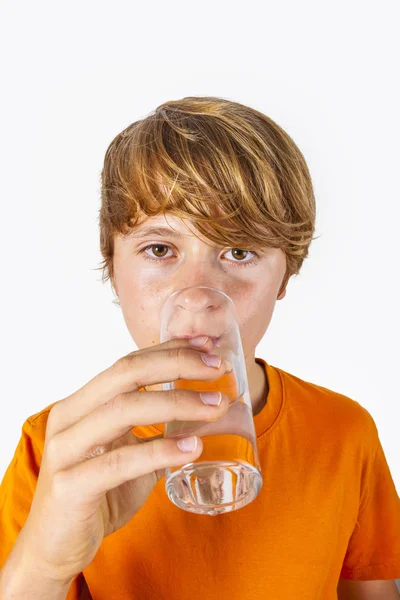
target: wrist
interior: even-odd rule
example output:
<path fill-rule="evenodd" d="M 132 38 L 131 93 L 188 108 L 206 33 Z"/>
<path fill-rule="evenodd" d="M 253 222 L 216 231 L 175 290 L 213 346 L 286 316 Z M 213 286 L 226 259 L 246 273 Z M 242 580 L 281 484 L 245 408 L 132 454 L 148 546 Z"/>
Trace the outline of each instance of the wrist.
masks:
<path fill-rule="evenodd" d="M 48 573 L 38 565 L 28 562 L 24 559 L 16 552 L 12 552 L 0 572 L 0 596 L 1 600 L 65 600 L 74 578 L 67 581 L 58 580 Z"/>

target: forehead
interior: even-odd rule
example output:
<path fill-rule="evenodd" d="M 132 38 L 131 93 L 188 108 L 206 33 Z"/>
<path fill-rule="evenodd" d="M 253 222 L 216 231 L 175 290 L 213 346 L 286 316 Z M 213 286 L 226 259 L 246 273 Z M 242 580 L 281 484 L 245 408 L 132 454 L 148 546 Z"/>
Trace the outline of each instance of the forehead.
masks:
<path fill-rule="evenodd" d="M 143 217 L 131 232 L 130 237 L 138 238 L 147 237 L 153 235 L 169 235 L 170 237 L 183 238 L 199 237 L 199 238 L 209 242 L 197 229 L 194 222 L 190 219 L 183 219 L 179 217 L 168 214 L 169 215 L 161 215 L 153 217 Z M 207 224 L 203 223 L 203 227 L 207 228 Z"/>
<path fill-rule="evenodd" d="M 152 217 L 148 217 L 146 215 L 140 219 L 134 229 L 135 234 L 141 232 L 150 228 L 158 227 L 162 227 L 177 231 L 183 234 L 189 233 L 189 229 L 188 227 L 190 220 L 185 221 L 175 216 L 171 215 L 160 215 Z"/>

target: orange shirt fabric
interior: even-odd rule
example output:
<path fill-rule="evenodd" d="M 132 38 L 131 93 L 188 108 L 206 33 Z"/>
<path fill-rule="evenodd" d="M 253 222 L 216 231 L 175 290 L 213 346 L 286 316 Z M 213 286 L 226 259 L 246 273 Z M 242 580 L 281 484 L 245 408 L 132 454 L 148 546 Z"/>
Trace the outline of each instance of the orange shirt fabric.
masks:
<path fill-rule="evenodd" d="M 105 539 L 91 564 L 76 577 L 68 593 L 68 600 L 78 600 L 84 577 L 94 600 L 179 600 L 221 599 L 238 600 L 277 600 L 299 598 L 303 600 L 335 600 L 339 576 L 351 580 L 400 579 L 400 502 L 373 419 L 367 409 L 348 397 L 299 378 L 256 358 L 266 371 L 269 387 L 266 405 L 254 419 L 264 487 L 253 502 L 239 510 L 216 516 L 197 515 L 181 510 L 171 503 L 165 492 L 165 477 L 160 480 L 139 512 L 122 528 Z M 29 512 L 40 466 L 48 414 L 53 404 L 25 421 L 17 448 L 0 487 L 0 569 L 6 560 Z M 132 429 L 138 437 L 149 437 L 163 431 L 162 424 Z"/>

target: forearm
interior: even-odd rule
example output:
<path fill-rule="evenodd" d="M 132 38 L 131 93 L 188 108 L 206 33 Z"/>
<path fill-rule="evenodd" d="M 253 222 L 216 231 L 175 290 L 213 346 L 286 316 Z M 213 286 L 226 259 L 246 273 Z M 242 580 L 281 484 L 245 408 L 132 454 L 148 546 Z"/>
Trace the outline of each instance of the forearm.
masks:
<path fill-rule="evenodd" d="M 1 600 L 65 600 L 72 581 L 66 582 L 58 581 L 45 574 L 43 570 L 37 568 L 32 564 L 26 564 L 16 552 L 12 552 L 0 572 L 0 596 Z"/>

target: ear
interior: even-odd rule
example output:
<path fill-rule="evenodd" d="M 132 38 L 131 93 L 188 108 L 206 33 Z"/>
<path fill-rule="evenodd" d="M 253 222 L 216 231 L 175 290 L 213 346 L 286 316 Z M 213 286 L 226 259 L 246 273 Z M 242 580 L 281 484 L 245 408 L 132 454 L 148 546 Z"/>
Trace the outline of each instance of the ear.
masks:
<path fill-rule="evenodd" d="M 278 295 L 277 300 L 279 300 L 283 299 L 286 295 L 286 288 Z"/>
<path fill-rule="evenodd" d="M 115 281 L 114 277 L 111 276 L 110 279 L 111 287 L 115 294 L 118 296 L 118 290 L 117 285 Z"/>
<path fill-rule="evenodd" d="M 118 290 L 116 283 L 113 277 L 110 277 L 111 288 L 113 292 L 115 297 L 113 301 L 112 299 L 113 304 L 114 304 L 120 307 L 121 306 L 120 304 Z"/>
<path fill-rule="evenodd" d="M 286 295 L 286 289 L 291 275 L 290 274 L 288 270 L 286 270 L 286 272 L 283 278 L 280 289 L 278 293 L 277 300 L 279 300 L 283 299 Z"/>

